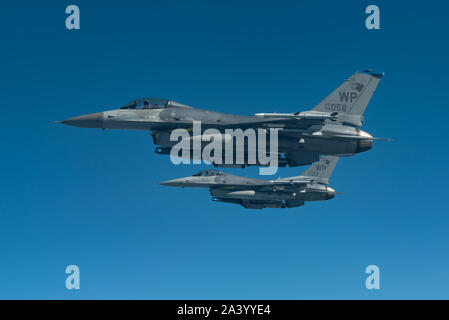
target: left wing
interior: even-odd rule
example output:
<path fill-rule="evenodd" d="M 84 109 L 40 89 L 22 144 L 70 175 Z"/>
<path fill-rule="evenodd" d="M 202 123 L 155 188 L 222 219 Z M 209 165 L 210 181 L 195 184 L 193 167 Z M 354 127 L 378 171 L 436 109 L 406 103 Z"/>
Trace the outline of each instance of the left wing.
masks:
<path fill-rule="evenodd" d="M 309 132 L 314 132 L 320 130 L 327 120 L 335 121 L 338 117 L 338 113 L 333 113 L 313 111 L 304 111 L 306 112 L 284 113 L 260 113 L 256 114 L 252 117 L 246 117 L 246 119 L 233 124 L 227 123 L 222 124 L 227 128 L 239 128 L 243 129 L 250 128 L 263 128 L 268 129 L 272 128 L 294 133 Z M 219 128 L 221 124 L 217 124 L 217 128 Z"/>

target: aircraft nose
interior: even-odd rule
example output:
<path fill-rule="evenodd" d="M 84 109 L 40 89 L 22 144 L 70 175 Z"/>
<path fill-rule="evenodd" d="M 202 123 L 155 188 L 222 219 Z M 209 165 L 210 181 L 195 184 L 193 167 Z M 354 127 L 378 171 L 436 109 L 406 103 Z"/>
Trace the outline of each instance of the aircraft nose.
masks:
<path fill-rule="evenodd" d="M 357 152 L 363 152 L 367 151 L 371 149 L 373 145 L 373 140 L 371 139 L 369 140 L 362 140 L 358 141 L 357 150 Z"/>
<path fill-rule="evenodd" d="M 179 179 L 168 180 L 160 183 L 161 185 L 166 186 L 172 186 L 176 187 L 178 186 L 182 186 L 185 180 L 181 178 Z"/>
<path fill-rule="evenodd" d="M 335 190 L 333 188 L 327 187 L 326 194 L 326 200 L 327 200 L 331 199 L 335 197 Z"/>
<path fill-rule="evenodd" d="M 79 127 L 90 128 L 102 128 L 103 126 L 103 112 L 97 112 L 99 113 L 95 113 L 84 115 L 79 116 L 71 118 L 61 121 L 61 123 L 68 125 Z"/>

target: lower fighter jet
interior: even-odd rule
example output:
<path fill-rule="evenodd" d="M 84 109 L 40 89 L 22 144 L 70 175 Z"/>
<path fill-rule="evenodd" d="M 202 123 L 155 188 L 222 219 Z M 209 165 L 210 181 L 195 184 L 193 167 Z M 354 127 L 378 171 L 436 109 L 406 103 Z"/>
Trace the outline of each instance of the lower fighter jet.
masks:
<path fill-rule="evenodd" d="M 337 163 L 339 158 L 332 156 L 323 156 L 318 163 L 317 161 L 311 166 L 301 175 L 281 179 L 271 180 L 255 179 L 228 174 L 217 170 L 203 170 L 192 176 L 188 177 L 165 181 L 160 185 L 178 187 L 205 188 L 209 188 L 213 201 L 217 201 L 230 203 L 239 204 L 248 209 L 277 208 L 289 208 L 303 206 L 305 201 L 316 201 L 332 199 L 336 194 L 335 190 L 329 187 L 329 178 Z"/>

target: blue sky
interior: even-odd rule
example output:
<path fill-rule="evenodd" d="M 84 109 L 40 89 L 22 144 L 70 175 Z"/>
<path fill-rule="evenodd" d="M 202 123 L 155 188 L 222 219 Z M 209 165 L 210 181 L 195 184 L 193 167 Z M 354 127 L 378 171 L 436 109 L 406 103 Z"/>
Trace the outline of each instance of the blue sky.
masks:
<path fill-rule="evenodd" d="M 0 298 L 77 299 L 385 299 L 448 298 L 449 276 L 448 194 L 447 85 L 449 47 L 447 39 L 447 4 L 441 2 L 385 1 L 310 2 L 288 1 L 129 1 L 122 3 L 107 1 L 30 1 L 4 4 L 0 14 L 2 108 L 0 178 Z M 114 108 L 143 96 L 164 97 L 201 108 L 246 115 L 261 112 L 292 112 L 310 109 L 355 71 L 369 68 L 387 72 L 365 113 L 366 121 L 363 129 L 376 136 L 393 138 L 394 142 L 376 142 L 371 151 L 339 161 L 330 185 L 343 194 L 328 202 L 307 203 L 304 207 L 287 210 L 248 211 L 238 206 L 211 202 L 207 190 L 183 190 L 159 186 L 157 182 L 191 174 L 206 166 L 173 166 L 167 157 L 155 154 L 151 137 L 145 132 L 91 130 L 51 124 L 47 122 Z M 376 3 L 381 9 L 381 30 L 369 31 L 365 28 L 365 6 Z M 366 265 L 377 264 L 381 272 L 381 291 L 368 291 L 364 286 Z M 81 268 L 81 290 L 71 292 L 65 288 L 65 268 L 72 263 Z M 81 9 L 81 30 L 65 30 L 65 6 L 76 3 Z M 280 176 L 298 175 L 305 167 L 279 169 Z M 256 177 L 257 167 L 229 172 Z"/>

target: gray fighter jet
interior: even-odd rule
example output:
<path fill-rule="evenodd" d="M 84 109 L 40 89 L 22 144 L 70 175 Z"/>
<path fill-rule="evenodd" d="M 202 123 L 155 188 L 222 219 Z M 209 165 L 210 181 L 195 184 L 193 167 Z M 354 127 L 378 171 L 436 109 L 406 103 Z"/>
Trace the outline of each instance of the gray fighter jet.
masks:
<path fill-rule="evenodd" d="M 250 209 L 275 208 L 290 208 L 304 205 L 304 201 L 316 201 L 332 199 L 336 194 L 335 190 L 329 187 L 329 178 L 338 161 L 338 157 L 328 156 L 323 156 L 318 163 L 316 162 L 301 175 L 287 178 L 272 180 L 266 180 L 243 177 L 229 174 L 215 170 L 205 170 L 191 176 L 162 182 L 161 185 L 168 186 L 195 188 L 209 188 L 213 201 L 217 201 L 238 204 Z"/>
<path fill-rule="evenodd" d="M 144 98 L 133 101 L 117 109 L 80 116 L 61 121 L 61 123 L 73 126 L 88 128 L 141 130 L 150 131 L 154 142 L 158 146 L 155 153 L 164 154 L 170 154 L 171 149 L 178 141 L 170 141 L 170 134 L 174 129 L 181 128 L 192 131 L 194 121 L 201 121 L 201 132 L 212 127 L 222 133 L 227 129 L 268 129 L 273 128 L 278 129 L 278 166 L 283 167 L 287 165 L 293 167 L 312 163 L 319 160 L 320 155 L 350 156 L 371 149 L 374 140 L 378 140 L 368 133 L 359 129 L 364 121 L 363 114 L 371 98 L 383 75 L 368 70 L 364 72 L 357 72 L 343 82 L 338 88 L 311 110 L 307 111 L 291 113 L 259 113 L 252 116 L 242 116 L 202 110 L 169 100 L 153 98 Z M 243 167 L 247 165 L 264 165 L 260 162 L 250 163 L 246 159 L 243 164 L 234 165 L 234 167 Z M 212 163 L 216 166 L 223 167 L 229 166 L 223 160 L 220 164 Z M 192 133 L 190 139 L 194 138 Z"/>

